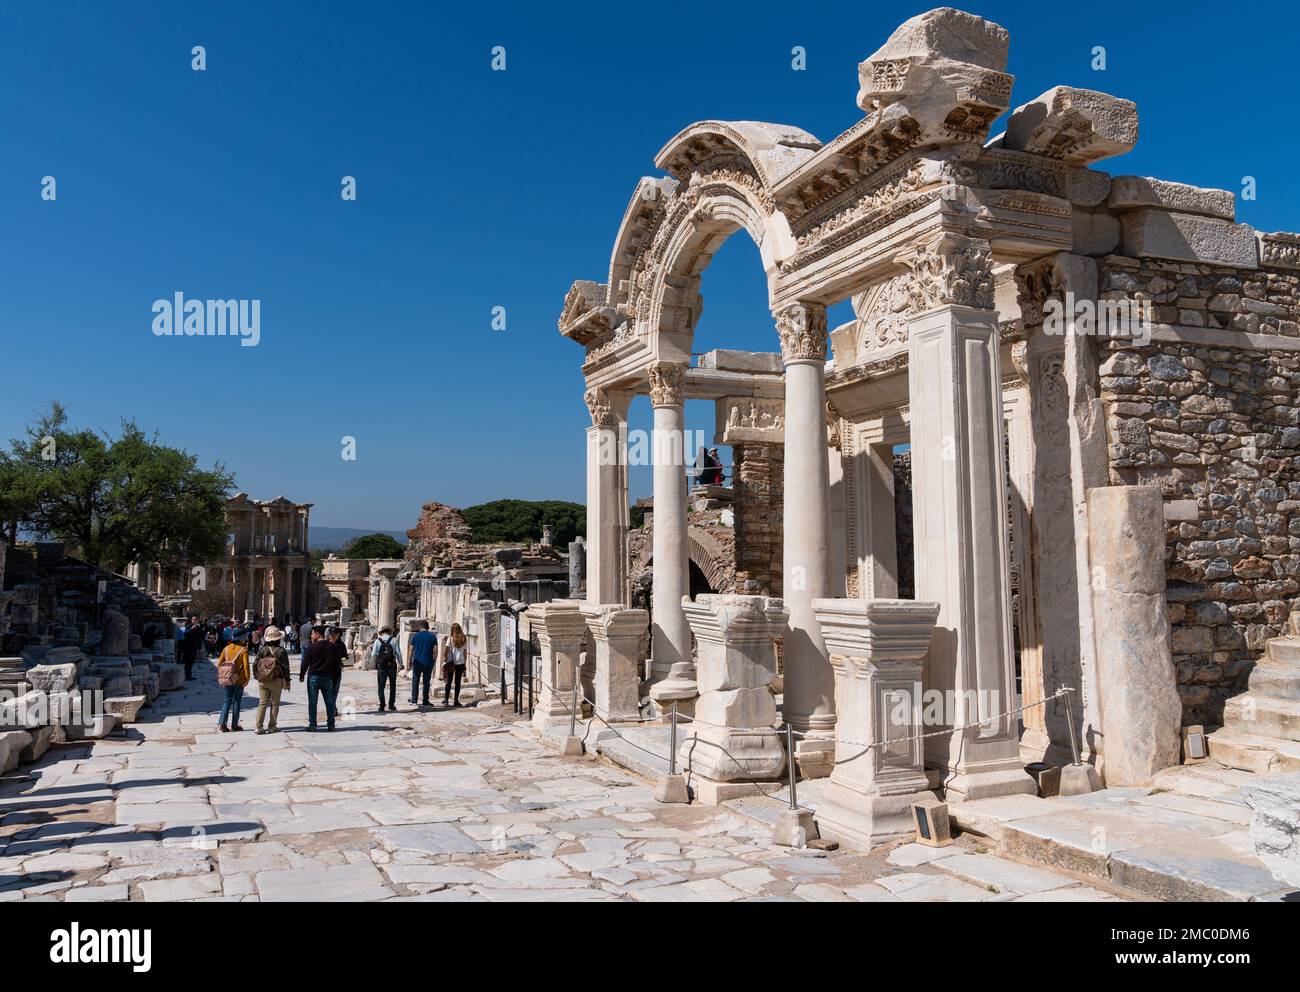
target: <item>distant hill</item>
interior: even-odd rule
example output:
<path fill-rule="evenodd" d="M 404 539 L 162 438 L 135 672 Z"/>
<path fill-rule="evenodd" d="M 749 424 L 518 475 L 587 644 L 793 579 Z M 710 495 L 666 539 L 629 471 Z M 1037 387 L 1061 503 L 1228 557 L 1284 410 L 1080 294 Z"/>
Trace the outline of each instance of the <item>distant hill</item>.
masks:
<path fill-rule="evenodd" d="M 403 545 L 407 543 L 406 532 L 401 530 L 382 530 L 319 526 L 312 523 L 309 527 L 309 545 L 312 550 L 335 551 L 340 549 L 349 541 L 369 534 L 380 533 L 390 535 Z"/>

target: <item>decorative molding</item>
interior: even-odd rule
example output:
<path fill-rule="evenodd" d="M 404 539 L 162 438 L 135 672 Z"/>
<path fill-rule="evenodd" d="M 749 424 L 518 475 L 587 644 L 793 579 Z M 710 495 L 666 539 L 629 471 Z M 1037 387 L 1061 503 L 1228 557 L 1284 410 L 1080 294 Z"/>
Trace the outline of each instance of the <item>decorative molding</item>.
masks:
<path fill-rule="evenodd" d="M 915 247 L 901 258 L 910 270 L 909 303 L 914 314 L 949 304 L 991 310 L 994 306 L 994 288 L 991 247 L 987 241 L 949 233 Z"/>
<path fill-rule="evenodd" d="M 1043 324 L 1045 305 L 1048 299 L 1063 292 L 1063 278 L 1060 266 L 1054 255 L 1017 267 L 1014 273 L 1017 291 L 1017 298 L 1021 313 L 1021 323 L 1024 328 Z"/>
<path fill-rule="evenodd" d="M 899 274 L 875 285 L 854 302 L 860 313 L 857 323 L 857 361 L 864 361 L 874 354 L 906 343 L 908 338 L 909 290 L 911 274 Z"/>
<path fill-rule="evenodd" d="M 584 401 L 589 411 L 593 427 L 612 427 L 617 426 L 618 418 L 613 410 L 607 394 L 604 389 L 597 387 L 589 387 L 584 394 Z"/>
<path fill-rule="evenodd" d="M 786 363 L 804 360 L 825 361 L 827 354 L 827 315 L 825 306 L 817 303 L 796 303 L 775 313 L 777 329 L 780 338 L 782 359 Z"/>
<path fill-rule="evenodd" d="M 684 401 L 684 380 L 687 366 L 683 363 L 657 361 L 651 364 L 648 369 L 651 401 L 653 407 L 681 405 Z"/>
<path fill-rule="evenodd" d="M 1260 260 L 1262 265 L 1294 269 L 1300 270 L 1300 234 L 1279 232 L 1260 235 Z"/>

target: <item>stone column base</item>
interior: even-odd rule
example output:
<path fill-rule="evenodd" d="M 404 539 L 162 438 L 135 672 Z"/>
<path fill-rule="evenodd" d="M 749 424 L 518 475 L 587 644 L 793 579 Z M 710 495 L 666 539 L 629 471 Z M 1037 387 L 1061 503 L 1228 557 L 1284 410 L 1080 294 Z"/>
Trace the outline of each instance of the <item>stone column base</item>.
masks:
<path fill-rule="evenodd" d="M 695 705 L 699 695 L 698 685 L 693 681 L 665 679 L 653 684 L 650 688 L 649 696 L 654 703 L 661 718 L 667 720 L 671 715 L 672 703 L 676 702 L 679 716 L 694 716 Z"/>
<path fill-rule="evenodd" d="M 780 732 L 772 728 L 720 728 L 700 726 L 689 733 L 679 746 L 677 754 L 677 766 L 690 774 L 692 787 L 700 801 L 713 804 L 734 798 L 771 792 L 778 787 L 785 765 L 785 756 Z M 767 783 L 767 789 L 759 788 L 759 783 Z"/>
<path fill-rule="evenodd" d="M 800 779 L 812 779 L 828 777 L 833 772 L 835 756 L 835 743 L 833 738 L 804 738 L 796 740 L 794 757 Z"/>
<path fill-rule="evenodd" d="M 915 828 L 910 811 L 911 804 L 921 801 L 934 799 L 933 793 L 926 791 L 910 792 L 897 795 L 867 795 L 855 792 L 833 781 L 828 786 L 817 807 L 815 818 L 822 838 L 837 841 L 846 847 L 865 852 L 879 846 L 914 834 Z"/>
<path fill-rule="evenodd" d="M 566 728 L 570 721 L 569 709 L 557 700 L 548 703 L 544 700 L 539 700 L 535 706 L 531 724 L 537 732 L 542 733 L 546 728 L 564 725 Z"/>
<path fill-rule="evenodd" d="M 1021 794 L 1037 795 L 1037 785 L 1034 780 L 1025 770 L 1019 758 L 1015 757 L 981 766 L 965 763 L 962 768 L 943 779 L 944 799 L 950 803 Z"/>

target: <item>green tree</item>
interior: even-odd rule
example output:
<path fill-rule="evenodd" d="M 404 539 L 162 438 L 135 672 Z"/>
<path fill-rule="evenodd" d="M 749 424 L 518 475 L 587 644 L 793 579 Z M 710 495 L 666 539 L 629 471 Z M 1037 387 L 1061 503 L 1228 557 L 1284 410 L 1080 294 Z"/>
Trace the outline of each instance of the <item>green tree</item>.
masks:
<path fill-rule="evenodd" d="M 341 556 L 350 559 L 401 559 L 404 555 L 406 547 L 388 534 L 375 533 L 356 538 L 348 542 L 341 551 Z"/>
<path fill-rule="evenodd" d="M 541 540 L 544 525 L 551 524 L 555 546 L 563 547 L 586 530 L 585 507 L 581 504 L 555 500 L 533 501 L 502 499 L 467 508 L 459 511 L 472 530 L 472 540 L 477 543 L 503 543 Z"/>
<path fill-rule="evenodd" d="M 65 542 L 71 551 L 92 565 L 119 569 L 137 559 L 169 564 L 208 560 L 219 556 L 225 545 L 224 508 L 235 478 L 218 463 L 210 470 L 199 469 L 195 456 L 150 437 L 132 421 L 123 421 L 119 437 L 70 428 L 65 408 L 56 403 L 28 429 L 26 438 L 13 441 L 0 474 L 0 504 L 39 537 Z"/>

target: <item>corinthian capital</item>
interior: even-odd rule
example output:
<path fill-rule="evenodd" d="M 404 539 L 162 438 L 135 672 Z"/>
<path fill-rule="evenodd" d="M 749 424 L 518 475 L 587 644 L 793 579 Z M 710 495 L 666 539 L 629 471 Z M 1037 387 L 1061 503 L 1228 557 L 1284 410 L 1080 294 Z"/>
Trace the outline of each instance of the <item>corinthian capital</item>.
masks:
<path fill-rule="evenodd" d="M 589 387 L 584 394 L 584 399 L 590 414 L 593 426 L 600 427 L 611 427 L 616 425 L 617 419 L 613 411 L 609 398 L 604 389 L 597 387 Z"/>
<path fill-rule="evenodd" d="M 652 406 L 674 406 L 684 402 L 683 384 L 687 366 L 683 363 L 665 362 L 655 362 L 649 366 L 650 392 Z"/>
<path fill-rule="evenodd" d="M 775 312 L 776 326 L 780 338 L 782 358 L 785 363 L 801 360 L 825 361 L 827 353 L 827 317 L 825 305 L 800 302 Z"/>
<path fill-rule="evenodd" d="M 986 309 L 994 309 L 994 296 L 991 249 L 987 241 L 949 233 L 945 233 L 926 243 L 917 245 L 901 259 L 910 271 L 908 290 L 909 307 L 915 313 L 941 306 L 955 305 Z"/>

